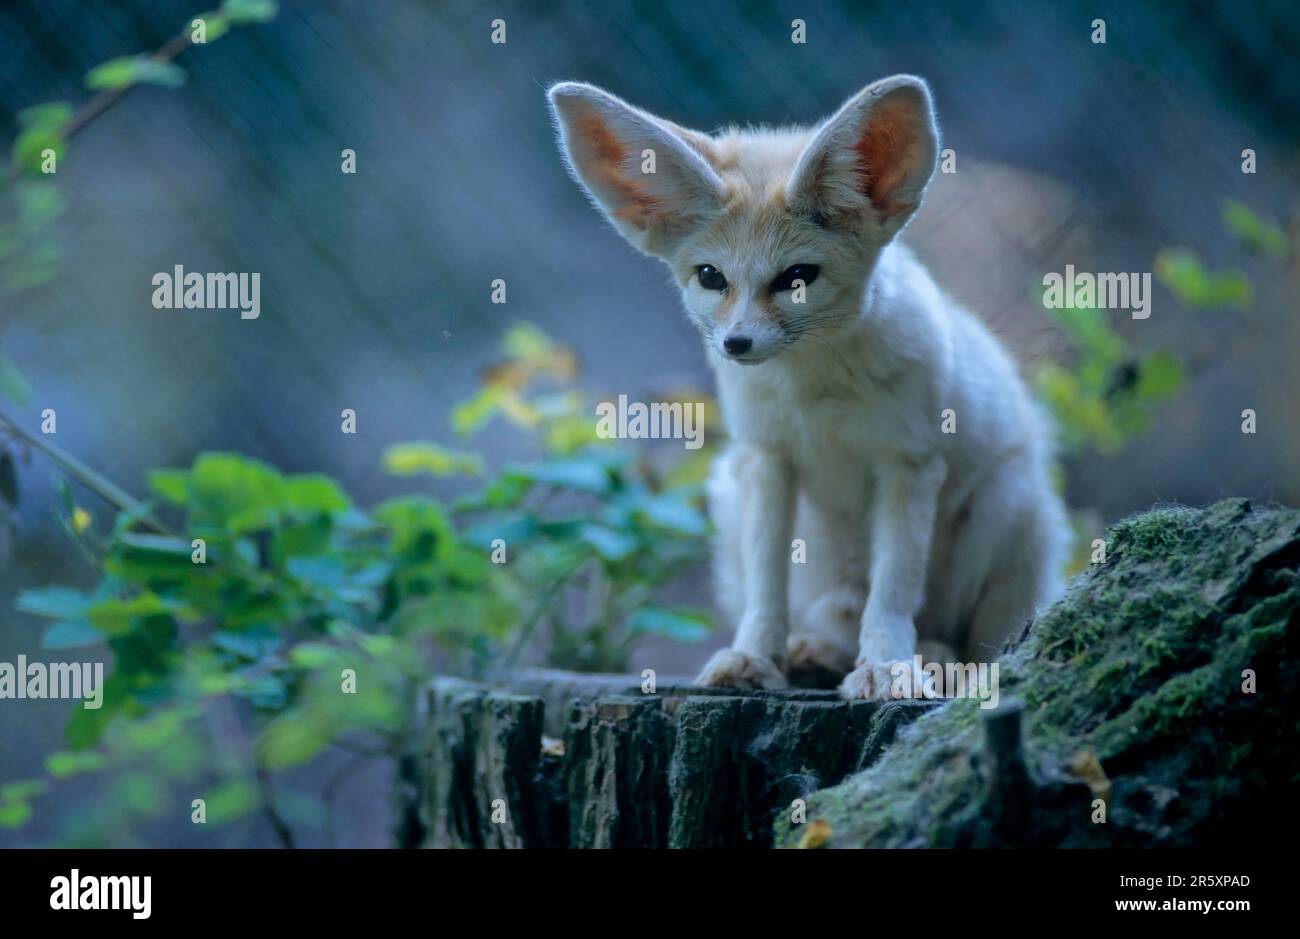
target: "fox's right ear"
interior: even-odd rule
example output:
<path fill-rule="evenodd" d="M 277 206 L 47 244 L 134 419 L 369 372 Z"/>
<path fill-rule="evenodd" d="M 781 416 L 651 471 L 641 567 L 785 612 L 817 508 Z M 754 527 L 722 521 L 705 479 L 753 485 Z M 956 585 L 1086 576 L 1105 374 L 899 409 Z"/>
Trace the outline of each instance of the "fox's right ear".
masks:
<path fill-rule="evenodd" d="M 572 174 L 623 235 L 638 249 L 653 255 L 667 256 L 679 240 L 721 209 L 723 184 L 707 159 L 708 138 L 683 129 L 629 105 L 613 95 L 588 84 L 567 82 L 552 86 L 547 94 L 558 129 L 561 147 Z"/>
<path fill-rule="evenodd" d="M 938 141 L 932 99 L 926 82 L 912 75 L 899 75 L 869 84 L 822 125 L 799 158 L 788 187 L 790 203 L 834 225 L 861 232 L 876 226 L 888 238 L 897 233 L 917 210 L 936 165 Z"/>

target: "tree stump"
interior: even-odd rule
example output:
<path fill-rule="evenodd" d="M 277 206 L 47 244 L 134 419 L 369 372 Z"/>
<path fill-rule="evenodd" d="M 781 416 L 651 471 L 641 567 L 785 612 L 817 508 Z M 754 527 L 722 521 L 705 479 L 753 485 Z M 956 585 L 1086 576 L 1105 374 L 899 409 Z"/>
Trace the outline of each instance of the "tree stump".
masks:
<path fill-rule="evenodd" d="M 795 812 L 796 800 L 838 782 L 876 760 L 899 729 L 937 704 L 923 701 L 849 702 L 828 691 L 743 691 L 697 688 L 673 679 L 647 694 L 631 677 L 536 671 L 515 673 L 486 685 L 439 677 L 428 686 L 423 717 L 427 748 L 415 761 L 421 781 L 414 839 L 431 847 L 770 847 L 775 818 Z"/>

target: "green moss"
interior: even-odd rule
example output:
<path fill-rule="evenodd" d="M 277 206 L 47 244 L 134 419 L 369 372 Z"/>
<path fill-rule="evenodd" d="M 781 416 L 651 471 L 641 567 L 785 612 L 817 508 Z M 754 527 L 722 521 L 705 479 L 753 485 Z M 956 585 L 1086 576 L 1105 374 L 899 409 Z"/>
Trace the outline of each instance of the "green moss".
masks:
<path fill-rule="evenodd" d="M 1036 785 L 1024 818 L 1025 838 L 1061 845 L 1188 844 L 1212 838 L 1243 837 L 1271 814 L 1281 780 L 1300 777 L 1293 703 L 1297 692 L 1295 636 L 1300 614 L 1300 511 L 1252 507 L 1244 500 L 1228 500 L 1203 510 L 1165 507 L 1121 521 L 1108 533 L 1108 560 L 1077 577 L 1066 596 L 1033 624 L 1020 644 L 1001 658 L 1001 695 L 1024 700 L 1024 751 Z M 835 846 L 1005 843 L 993 816 L 978 702 L 957 700 L 911 725 L 873 768 L 809 799 L 808 818 L 828 821 Z M 1069 783 L 1068 763 L 1084 749 L 1095 751 L 1115 788 L 1107 825 L 1093 825 L 1079 806 L 1091 803 L 1089 790 Z M 795 844 L 799 827 L 780 823 L 777 844 Z M 1250 668 L 1257 674 L 1257 693 L 1242 693 L 1242 670 Z"/>

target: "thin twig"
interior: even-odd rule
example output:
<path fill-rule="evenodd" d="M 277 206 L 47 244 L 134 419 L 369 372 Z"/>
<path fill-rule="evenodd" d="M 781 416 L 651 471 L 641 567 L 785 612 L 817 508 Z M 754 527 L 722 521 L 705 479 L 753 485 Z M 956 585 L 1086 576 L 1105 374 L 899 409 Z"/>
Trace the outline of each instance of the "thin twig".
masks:
<path fill-rule="evenodd" d="M 6 431 L 44 454 L 71 476 L 119 510 L 128 512 L 160 533 L 169 533 L 166 527 L 155 518 L 146 505 L 107 478 L 46 439 L 43 435 L 34 434 L 22 428 L 2 411 L 0 411 L 0 430 Z"/>
<path fill-rule="evenodd" d="M 531 615 L 522 628 L 519 635 L 504 659 L 502 665 L 502 670 L 509 670 L 515 662 L 533 631 L 549 608 L 555 596 L 567 582 L 567 578 L 560 578 L 553 582 L 546 591 Z"/>
<path fill-rule="evenodd" d="M 256 767 L 255 773 L 262 799 L 264 812 L 282 846 L 288 849 L 294 848 L 294 837 L 291 829 L 279 814 L 275 806 L 273 788 L 270 774 L 266 767 L 259 763 Z"/>
<path fill-rule="evenodd" d="M 138 85 L 134 82 L 124 87 L 103 90 L 87 101 L 75 111 L 63 131 L 63 137 L 65 141 L 94 121 L 133 90 Z M 188 26 L 149 56 L 152 61 L 160 63 L 167 63 L 178 56 L 192 45 Z M 12 182 L 22 171 L 22 167 L 15 163 L 11 163 L 7 172 L 7 181 Z"/>

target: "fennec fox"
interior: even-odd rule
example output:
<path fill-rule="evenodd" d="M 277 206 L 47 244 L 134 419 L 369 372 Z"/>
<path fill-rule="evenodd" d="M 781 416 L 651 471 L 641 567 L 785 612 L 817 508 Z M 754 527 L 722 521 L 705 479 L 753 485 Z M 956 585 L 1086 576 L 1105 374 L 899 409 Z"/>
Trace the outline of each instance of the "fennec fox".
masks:
<path fill-rule="evenodd" d="M 868 85 L 825 122 L 810 129 L 730 129 L 711 135 L 675 126 L 588 84 L 561 82 L 548 91 L 562 146 L 572 173 L 621 234 L 637 248 L 668 263 L 715 371 L 730 444 L 714 465 L 709 493 L 716 538 L 715 575 L 719 604 L 736 625 L 734 642 L 707 662 L 698 681 L 713 686 L 780 688 L 789 681 L 831 676 L 847 698 L 888 698 L 898 667 L 912 669 L 919 644 L 939 661 L 988 661 L 1011 630 L 1060 592 L 1067 529 L 1063 507 L 1050 482 L 1051 432 L 1002 346 L 978 320 L 948 299 L 897 235 L 917 210 L 936 163 L 937 133 L 929 89 L 921 78 L 899 75 Z"/>

